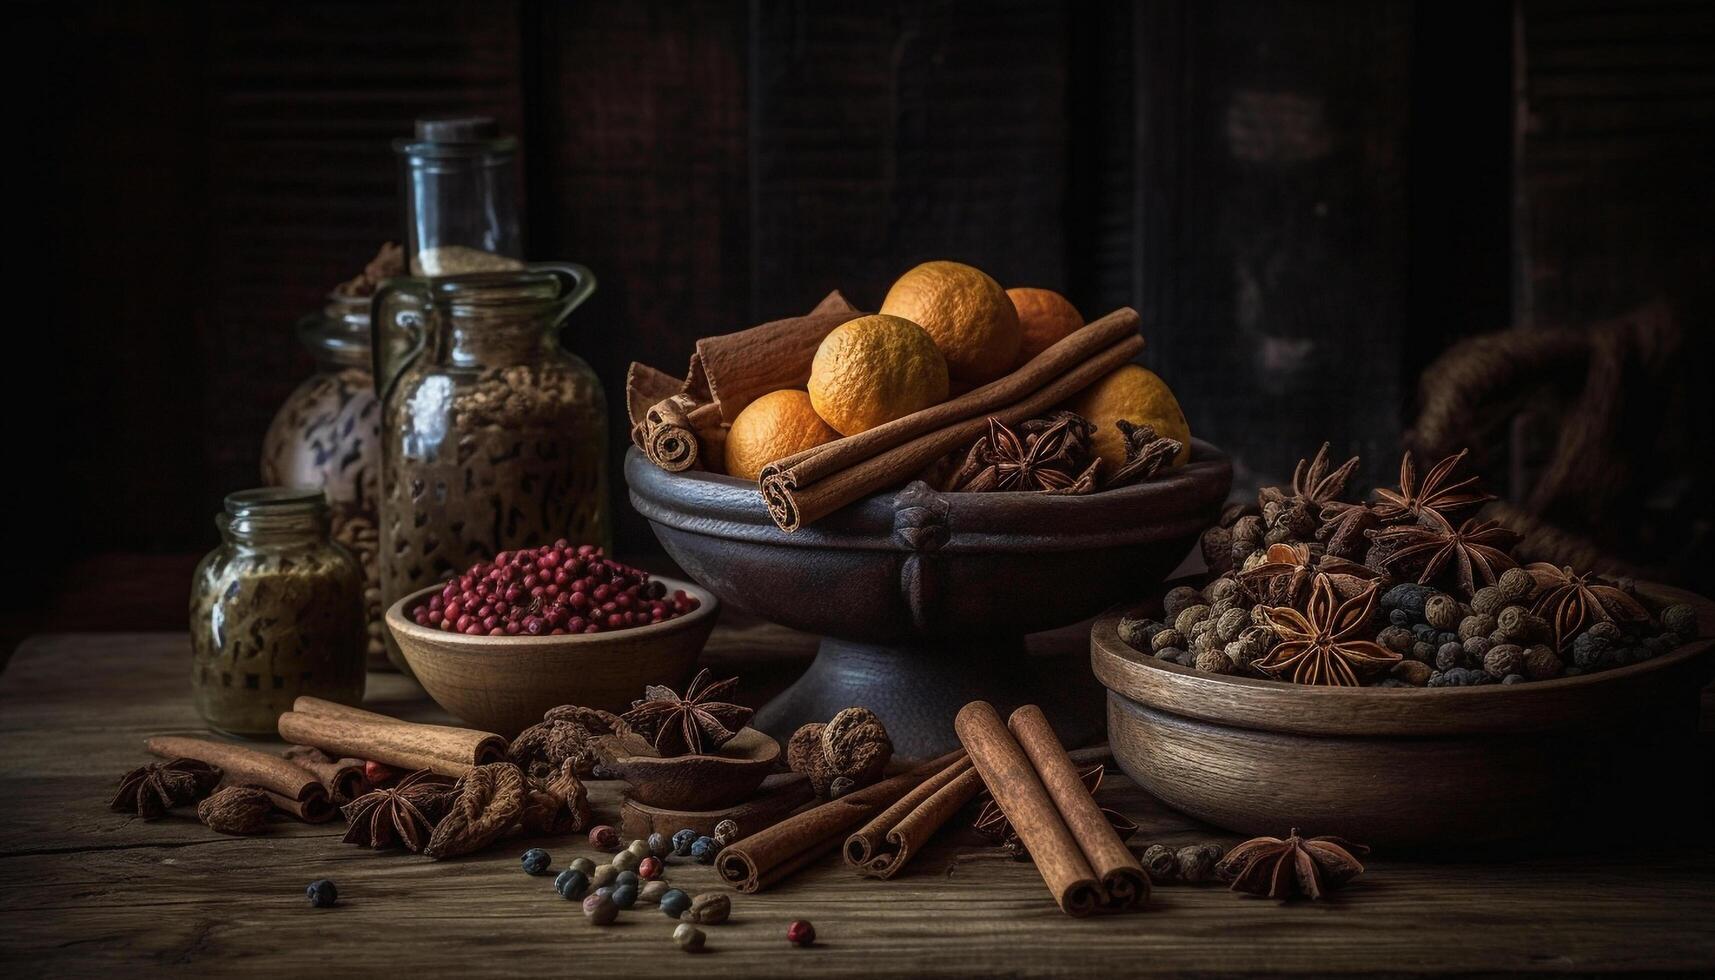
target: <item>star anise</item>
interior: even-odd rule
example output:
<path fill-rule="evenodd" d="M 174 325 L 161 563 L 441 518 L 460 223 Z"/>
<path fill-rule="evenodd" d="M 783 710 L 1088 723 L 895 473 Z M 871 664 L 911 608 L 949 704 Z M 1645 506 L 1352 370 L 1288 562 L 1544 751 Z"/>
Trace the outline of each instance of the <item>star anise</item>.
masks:
<path fill-rule="evenodd" d="M 1377 601 L 1378 588 L 1373 584 L 1359 595 L 1341 600 L 1329 575 L 1317 572 L 1304 613 L 1287 606 L 1262 606 L 1264 614 L 1280 639 L 1255 666 L 1276 677 L 1287 676 L 1295 683 L 1340 686 L 1358 686 L 1362 676 L 1387 668 L 1401 659 L 1401 655 L 1365 638 L 1374 635 L 1371 622 Z"/>
<path fill-rule="evenodd" d="M 1381 560 L 1387 571 L 1396 575 L 1416 573 L 1419 584 L 1427 584 L 1451 567 L 1466 598 L 1470 598 L 1480 586 L 1494 584 L 1501 573 L 1517 565 L 1508 552 L 1520 536 L 1497 522 L 1469 519 L 1456 528 L 1436 511 L 1425 509 L 1423 523 L 1395 526 L 1369 532 L 1371 540 L 1381 546 L 1386 553 Z"/>
<path fill-rule="evenodd" d="M 1325 506 L 1322 513 L 1324 523 L 1315 536 L 1325 543 L 1328 554 L 1356 561 L 1360 560 L 1368 546 L 1367 532 L 1379 528 L 1381 521 L 1368 505 L 1338 503 Z"/>
<path fill-rule="evenodd" d="M 1414 457 L 1409 450 L 1402 456 L 1398 489 L 1376 488 L 1373 510 L 1385 524 L 1439 517 L 1450 526 L 1452 515 L 1494 499 L 1492 495 L 1475 490 L 1479 478 L 1473 476 L 1455 483 L 1447 484 L 1453 472 L 1468 453 L 1468 449 L 1441 460 L 1424 476 L 1421 485 L 1417 484 Z"/>
<path fill-rule="evenodd" d="M 651 743 L 662 757 L 713 753 L 737 734 L 752 717 L 753 709 L 721 701 L 737 688 L 737 677 L 712 684 L 708 682 L 709 671 L 705 668 L 696 675 L 683 697 L 663 685 L 649 685 L 643 700 L 633 702 L 633 708 L 620 717 L 635 733 Z"/>
<path fill-rule="evenodd" d="M 1537 596 L 1532 609 L 1533 614 L 1547 619 L 1553 624 L 1557 646 L 1563 649 L 1583 630 L 1597 622 L 1649 622 L 1649 611 L 1627 592 L 1598 578 L 1594 573 L 1578 574 L 1569 566 L 1557 566 L 1550 563 L 1533 563 L 1524 567 L 1536 582 Z"/>
<path fill-rule="evenodd" d="M 122 778 L 116 795 L 110 803 L 110 808 L 118 812 L 133 812 L 145 819 L 157 819 L 173 807 L 195 803 L 207 796 L 221 780 L 222 770 L 196 759 L 176 758 L 165 762 L 152 763 L 133 770 Z"/>
<path fill-rule="evenodd" d="M 983 802 L 973 823 L 973 829 L 1003 848 L 1016 860 L 1029 859 L 1029 853 L 1009 820 L 993 798 L 985 791 L 980 798 Z M 1101 811 L 1123 842 L 1130 839 L 1138 831 L 1138 825 L 1117 811 L 1102 806 Z M 1100 788 L 1105 772 L 1104 765 L 1096 764 L 1080 773 L 1083 783 L 1093 796 Z"/>
<path fill-rule="evenodd" d="M 1329 505 L 1351 506 L 1340 501 L 1339 497 L 1360 461 L 1359 457 L 1353 456 L 1335 469 L 1329 470 L 1329 455 L 1330 444 L 1325 442 L 1312 459 L 1299 461 L 1295 468 L 1289 496 L 1276 487 L 1264 487 L 1258 495 L 1265 502 L 1271 501 L 1278 502 L 1297 501 L 1319 512 Z"/>
<path fill-rule="evenodd" d="M 404 776 L 391 787 L 373 790 L 344 805 L 342 812 L 349 826 L 342 841 L 380 850 L 398 845 L 414 852 L 421 852 L 429 840 L 436 824 L 446 813 L 455 794 L 452 781 L 424 768 Z"/>
<path fill-rule="evenodd" d="M 1135 425 L 1128 420 L 1120 419 L 1115 422 L 1125 441 L 1125 463 L 1103 483 L 1104 488 L 1117 488 L 1145 481 L 1167 466 L 1177 457 L 1184 445 L 1177 440 L 1158 436 L 1154 428 L 1148 425 Z"/>
<path fill-rule="evenodd" d="M 1217 875 L 1230 882 L 1233 891 L 1283 900 L 1298 894 L 1316 900 L 1359 875 L 1364 869 L 1357 856 L 1369 853 L 1368 847 L 1331 836 L 1304 838 L 1294 827 L 1288 838 L 1258 837 L 1235 846 L 1216 866 Z"/>
<path fill-rule="evenodd" d="M 975 442 L 961 467 L 948 482 L 948 489 L 953 492 L 1036 491 L 1070 493 L 1093 491 L 1097 462 L 1088 460 L 1091 425 L 1071 412 L 1061 412 L 1047 419 L 1026 421 L 1015 430 L 993 417 L 988 418 L 989 433 Z"/>
<path fill-rule="evenodd" d="M 1324 573 L 1341 599 L 1356 596 L 1373 587 L 1382 578 L 1381 574 L 1367 566 L 1333 556 L 1315 554 L 1307 544 L 1278 543 L 1267 547 L 1263 562 L 1239 573 L 1236 578 L 1257 601 L 1272 605 L 1302 606 L 1309 593 L 1309 587 L 1317 573 Z"/>

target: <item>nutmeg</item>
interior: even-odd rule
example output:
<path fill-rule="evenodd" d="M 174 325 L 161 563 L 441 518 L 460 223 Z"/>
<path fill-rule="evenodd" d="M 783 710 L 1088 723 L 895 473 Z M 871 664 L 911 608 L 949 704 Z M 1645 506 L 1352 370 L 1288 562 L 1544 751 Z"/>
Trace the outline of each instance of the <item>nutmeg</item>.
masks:
<path fill-rule="evenodd" d="M 828 724 L 812 723 L 801 727 L 788 741 L 788 765 L 792 770 L 807 773 L 818 796 L 828 796 L 835 779 L 842 777 L 850 782 L 850 788 L 866 786 L 878 779 L 891 757 L 892 743 L 880 719 L 867 708 L 853 707 L 841 710 Z"/>
<path fill-rule="evenodd" d="M 274 805 L 264 791 L 250 787 L 229 786 L 218 790 L 198 804 L 197 813 L 199 820 L 211 829 L 221 833 L 237 835 L 255 834 L 262 830 Z"/>

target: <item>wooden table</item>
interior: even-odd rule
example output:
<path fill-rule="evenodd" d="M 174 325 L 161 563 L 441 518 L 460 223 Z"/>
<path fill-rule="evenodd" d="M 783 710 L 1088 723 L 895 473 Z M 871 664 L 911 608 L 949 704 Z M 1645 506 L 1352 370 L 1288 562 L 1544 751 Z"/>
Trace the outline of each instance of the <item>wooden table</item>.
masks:
<path fill-rule="evenodd" d="M 342 824 L 280 824 L 263 837 L 222 838 L 182 814 L 149 824 L 106 809 L 118 776 L 147 759 L 140 746 L 146 734 L 199 730 L 187 693 L 188 644 L 180 634 L 36 636 L 19 649 L 0 680 L 0 786 L 6 802 L 0 834 L 0 964 L 10 975 L 178 972 L 294 976 L 381 972 L 399 976 L 495 973 L 623 978 L 689 970 L 705 976 L 1226 974 L 1247 972 L 1360 974 L 1647 971 L 1708 973 L 1715 963 L 1715 837 L 1639 816 L 1634 826 L 1589 828 L 1598 840 L 1686 846 L 1644 852 L 1608 846 L 1590 857 L 1465 864 L 1407 863 L 1382 856 L 1335 902 L 1285 905 L 1234 895 L 1219 887 L 1158 887 L 1148 912 L 1117 918 L 1071 920 L 1057 911 L 1033 868 L 987 848 L 939 841 L 895 882 L 855 878 L 832 856 L 771 892 L 736 898 L 732 922 L 709 929 L 709 952 L 690 960 L 671 943 L 672 923 L 652 908 L 625 912 L 616 927 L 595 928 L 545 880 L 520 873 L 520 840 L 468 858 L 440 863 L 409 854 L 380 854 L 341 844 Z M 781 684 L 811 648 L 807 638 L 755 624 L 718 630 L 708 658 Z M 1111 775 L 1102 796 L 1143 827 L 1135 842 L 1187 843 L 1217 836 Z M 372 676 L 370 706 L 423 721 L 445 717 L 397 674 Z M 691 893 L 719 888 L 712 867 L 673 863 L 668 878 Z M 307 907 L 303 886 L 321 876 L 337 881 L 341 904 L 327 911 Z M 783 929 L 795 917 L 813 920 L 820 942 L 810 950 L 787 946 Z M 592 794 L 601 816 L 615 816 L 615 786 L 596 782 Z M 546 842 L 558 865 L 591 849 L 567 839 Z"/>

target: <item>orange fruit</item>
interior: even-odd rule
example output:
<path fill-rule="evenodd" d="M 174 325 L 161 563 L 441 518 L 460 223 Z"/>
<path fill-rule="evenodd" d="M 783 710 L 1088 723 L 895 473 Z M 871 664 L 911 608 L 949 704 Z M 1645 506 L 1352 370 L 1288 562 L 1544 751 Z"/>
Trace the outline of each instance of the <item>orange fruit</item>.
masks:
<path fill-rule="evenodd" d="M 751 402 L 732 423 L 725 442 L 725 466 L 728 474 L 746 479 L 757 479 L 763 467 L 772 462 L 836 439 L 839 435 L 815 412 L 807 392 L 800 390 L 780 390 L 765 395 Z"/>
<path fill-rule="evenodd" d="M 1159 376 L 1137 364 L 1127 364 L 1113 371 L 1067 403 L 1066 407 L 1091 422 L 1096 428 L 1093 440 L 1094 450 L 1104 459 L 1106 473 L 1111 473 L 1125 462 L 1124 439 L 1115 423 L 1121 418 L 1134 424 L 1151 426 L 1159 436 L 1175 439 L 1182 443 L 1182 448 L 1172 465 L 1182 465 L 1189 457 L 1190 429 L 1181 409 L 1171 390 Z"/>
<path fill-rule="evenodd" d="M 1085 325 L 1085 321 L 1075 307 L 1063 295 L 1051 290 L 1033 287 L 1016 287 L 1005 290 L 1017 310 L 1022 330 L 1022 342 L 1014 366 L 1021 366 L 1057 342 Z"/>
<path fill-rule="evenodd" d="M 852 435 L 931 406 L 948 398 L 947 364 L 928 333 L 915 322 L 896 316 L 876 313 L 846 322 L 824 338 L 813 359 L 807 394 L 817 414 L 842 435 Z"/>
<path fill-rule="evenodd" d="M 1023 336 L 1015 307 L 996 281 L 975 267 L 952 261 L 930 261 L 909 270 L 892 285 L 879 312 L 907 319 L 922 326 L 944 355 L 950 378 L 983 385 L 1011 371 Z"/>

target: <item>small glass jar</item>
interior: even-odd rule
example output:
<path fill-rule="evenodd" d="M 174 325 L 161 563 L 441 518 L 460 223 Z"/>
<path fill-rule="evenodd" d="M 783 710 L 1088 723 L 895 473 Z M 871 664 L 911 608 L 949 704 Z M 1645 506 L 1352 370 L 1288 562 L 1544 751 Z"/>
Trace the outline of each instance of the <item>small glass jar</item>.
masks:
<path fill-rule="evenodd" d="M 518 201 L 518 140 L 502 135 L 493 117 L 477 117 L 417 120 L 413 138 L 395 141 L 405 208 L 407 266 L 412 275 L 433 277 L 483 272 L 514 271 L 523 267 L 523 238 Z"/>
<path fill-rule="evenodd" d="M 354 553 L 365 572 L 369 668 L 393 670 L 386 653 L 377 557 L 380 454 L 380 409 L 372 376 L 370 294 L 331 292 L 322 311 L 301 319 L 296 330 L 300 340 L 316 357 L 316 370 L 281 404 L 264 437 L 261 459 L 261 481 L 268 486 L 318 487 L 326 492 L 333 540 Z"/>
<path fill-rule="evenodd" d="M 190 600 L 193 694 L 199 713 L 211 727 L 236 736 L 274 737 L 278 719 L 301 694 L 355 705 L 362 700 L 365 682 L 365 620 L 362 571 L 351 554 L 332 541 L 325 495 L 318 489 L 272 488 L 242 491 L 228 495 L 216 522 L 224 542 L 204 558 L 194 574 Z"/>

